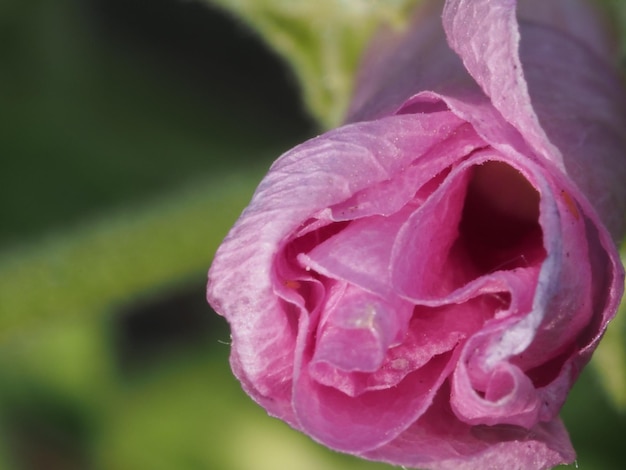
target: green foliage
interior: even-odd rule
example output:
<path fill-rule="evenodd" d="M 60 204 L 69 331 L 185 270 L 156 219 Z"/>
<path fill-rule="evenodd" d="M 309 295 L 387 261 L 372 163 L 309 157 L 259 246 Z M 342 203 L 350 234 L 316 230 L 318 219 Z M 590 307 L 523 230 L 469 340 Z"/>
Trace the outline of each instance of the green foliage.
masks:
<path fill-rule="evenodd" d="M 381 470 L 389 466 L 361 462 L 354 458 L 334 455 L 288 427 L 282 422 L 268 417 L 264 411 L 245 396 L 228 368 L 226 355 L 229 349 L 221 344 L 221 350 L 200 352 L 192 357 L 174 359 L 137 381 L 128 384 L 124 391 L 120 393 L 107 418 L 107 426 L 97 442 L 95 456 L 102 468 L 111 469 L 125 468 L 131 461 L 135 470 L 206 469 L 249 469 L 259 470 L 290 469 L 307 470 L 328 469 Z M 159 452 L 146 452 L 145 449 L 159 449 Z"/>
<path fill-rule="evenodd" d="M 155 202 L 152 206 L 130 209 L 78 228 L 68 234 L 61 234 L 48 237 L 35 246 L 15 248 L 0 258 L 0 342 L 58 321 L 62 318 L 101 313 L 114 304 L 141 292 L 205 270 L 210 263 L 212 254 L 236 216 L 249 200 L 252 190 L 261 173 L 222 177 L 219 181 L 209 179 L 170 198 Z"/>
<path fill-rule="evenodd" d="M 362 52 L 376 30 L 383 25 L 399 28 L 405 24 L 410 10 L 420 0 L 397 0 L 383 1 L 361 0 L 321 0 L 317 1 L 295 0 L 206 0 L 229 11 L 246 22 L 290 64 L 302 88 L 305 102 L 309 110 L 325 128 L 337 126 L 342 120 L 352 92 L 354 78 Z"/>
<path fill-rule="evenodd" d="M 622 301 L 618 312 L 615 318 L 610 324 L 605 335 L 593 356 L 592 363 L 600 377 L 604 389 L 610 398 L 613 405 L 616 409 L 624 413 L 626 412 L 626 296 Z M 622 264 L 626 264 L 626 243 L 623 243 L 621 251 Z"/>
<path fill-rule="evenodd" d="M 626 67 L 626 3 L 622 0 L 594 0 L 606 10 L 609 21 L 613 23 L 616 34 L 620 44 L 620 52 L 622 63 L 622 65 Z"/>

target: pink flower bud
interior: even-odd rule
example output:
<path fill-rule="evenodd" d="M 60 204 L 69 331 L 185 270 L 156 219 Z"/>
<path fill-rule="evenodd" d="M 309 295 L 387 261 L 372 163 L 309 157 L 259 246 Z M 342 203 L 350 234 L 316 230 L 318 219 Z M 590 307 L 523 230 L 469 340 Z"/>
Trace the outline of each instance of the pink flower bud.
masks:
<path fill-rule="evenodd" d="M 441 17 L 441 2 L 432 2 L 421 9 L 412 29 L 401 37 L 380 38 L 364 66 L 346 125 L 297 146 L 276 161 L 217 253 L 209 274 L 208 299 L 217 312 L 225 316 L 232 327 L 232 368 L 247 393 L 270 413 L 332 449 L 393 464 L 432 469 L 543 469 L 574 460 L 575 455 L 558 413 L 572 385 L 596 347 L 622 296 L 623 273 L 614 242 L 622 236 L 626 199 L 626 99 L 618 77 L 609 62 L 609 45 L 594 14 L 582 0 L 522 3 L 517 14 L 514 0 L 447 0 Z"/>

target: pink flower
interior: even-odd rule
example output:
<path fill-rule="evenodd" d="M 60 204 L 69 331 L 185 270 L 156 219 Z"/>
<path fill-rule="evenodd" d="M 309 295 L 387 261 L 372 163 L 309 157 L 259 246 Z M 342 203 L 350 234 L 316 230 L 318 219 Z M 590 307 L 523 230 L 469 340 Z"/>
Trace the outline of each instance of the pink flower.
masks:
<path fill-rule="evenodd" d="M 247 393 L 270 413 L 331 448 L 375 460 L 430 469 L 542 469 L 574 460 L 575 455 L 558 413 L 582 367 L 588 362 L 620 300 L 624 277 L 613 240 L 621 237 L 626 206 L 625 99 L 618 79 L 609 65 L 602 29 L 584 2 L 569 0 L 533 3 L 516 17 L 514 0 L 447 0 L 443 12 L 443 27 L 436 6 L 425 7 L 411 31 L 402 38 L 379 42 L 379 54 L 366 65 L 355 96 L 349 124 L 299 145 L 275 162 L 246 209 L 217 252 L 209 275 L 208 300 L 232 327 L 232 368 Z"/>

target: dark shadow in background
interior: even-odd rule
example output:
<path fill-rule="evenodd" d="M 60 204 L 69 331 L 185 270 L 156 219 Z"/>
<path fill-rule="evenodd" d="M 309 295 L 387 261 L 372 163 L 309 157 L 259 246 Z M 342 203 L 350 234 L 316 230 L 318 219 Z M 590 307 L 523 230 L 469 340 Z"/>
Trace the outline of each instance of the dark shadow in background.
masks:
<path fill-rule="evenodd" d="M 121 50 L 120 54 L 128 54 L 141 59 L 146 65 L 158 68 L 160 72 L 179 79 L 179 86 L 189 86 L 206 105 L 211 106 L 211 99 L 219 97 L 221 101 L 225 98 L 232 103 L 232 109 L 224 109 L 229 116 L 233 109 L 240 110 L 246 116 L 257 120 L 262 127 L 268 122 L 285 126 L 279 133 L 302 134 L 311 131 L 312 122 L 301 106 L 296 82 L 283 62 L 259 40 L 256 35 L 237 20 L 206 2 L 194 1 L 152 0 L 148 3 L 142 0 L 91 0 L 85 10 L 100 37 Z"/>
<path fill-rule="evenodd" d="M 114 318 L 112 327 L 117 363 L 122 373 L 128 377 L 146 367 L 154 366 L 162 358 L 183 348 L 210 347 L 229 344 L 230 331 L 225 320 L 214 312 L 208 305 L 205 298 L 205 284 L 196 282 L 156 294 L 141 297 L 120 308 Z M 227 352 L 229 348 L 219 347 L 222 352 Z"/>

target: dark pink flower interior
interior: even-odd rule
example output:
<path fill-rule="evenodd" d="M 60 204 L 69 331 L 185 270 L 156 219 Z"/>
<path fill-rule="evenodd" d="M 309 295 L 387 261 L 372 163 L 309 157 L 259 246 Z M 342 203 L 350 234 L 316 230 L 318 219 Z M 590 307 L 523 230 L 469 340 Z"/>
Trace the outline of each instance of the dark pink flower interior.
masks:
<path fill-rule="evenodd" d="M 545 255 L 542 242 L 542 232 L 539 223 L 539 194 L 521 174 L 509 165 L 499 162 L 490 162 L 473 168 L 473 175 L 466 194 L 459 229 L 460 235 L 452 249 L 464 251 L 477 272 L 482 275 L 499 270 L 509 270 L 541 263 Z"/>

